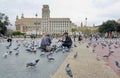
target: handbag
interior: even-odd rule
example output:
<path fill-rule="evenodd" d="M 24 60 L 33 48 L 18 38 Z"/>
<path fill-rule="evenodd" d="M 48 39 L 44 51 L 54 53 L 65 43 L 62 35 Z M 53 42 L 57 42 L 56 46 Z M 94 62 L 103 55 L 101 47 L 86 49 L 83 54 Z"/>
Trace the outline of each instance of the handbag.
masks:
<path fill-rule="evenodd" d="M 48 52 L 52 50 L 52 47 L 50 46 L 46 46 L 46 51 Z"/>

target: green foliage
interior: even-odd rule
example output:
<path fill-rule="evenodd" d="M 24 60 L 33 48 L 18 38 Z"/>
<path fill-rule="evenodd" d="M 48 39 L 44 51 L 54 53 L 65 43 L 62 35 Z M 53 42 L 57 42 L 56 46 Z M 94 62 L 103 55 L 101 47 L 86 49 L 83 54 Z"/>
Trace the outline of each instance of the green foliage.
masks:
<path fill-rule="evenodd" d="M 116 21 L 112 20 L 109 20 L 105 22 L 99 27 L 99 32 L 102 33 L 110 32 L 115 31 L 120 32 L 120 23 L 119 25 Z"/>
<path fill-rule="evenodd" d="M 26 34 L 19 31 L 15 31 L 11 33 L 13 34 L 12 35 L 16 36 L 17 35 L 24 35 Z"/>
<path fill-rule="evenodd" d="M 6 31 L 7 31 L 7 27 L 6 26 L 10 25 L 9 19 L 8 18 L 4 13 L 0 13 L 0 33 L 4 35 L 5 35 Z"/>
<path fill-rule="evenodd" d="M 92 32 L 90 33 L 97 33 L 98 32 L 98 28 L 95 29 L 90 31 Z"/>
<path fill-rule="evenodd" d="M 72 32 L 74 32 L 78 30 L 76 28 L 72 28 Z"/>
<path fill-rule="evenodd" d="M 78 30 L 87 35 L 88 35 L 92 33 L 91 29 L 87 28 L 83 28 Z"/>
<path fill-rule="evenodd" d="M 91 30 L 86 28 L 83 32 L 84 34 L 89 35 L 91 32 Z"/>

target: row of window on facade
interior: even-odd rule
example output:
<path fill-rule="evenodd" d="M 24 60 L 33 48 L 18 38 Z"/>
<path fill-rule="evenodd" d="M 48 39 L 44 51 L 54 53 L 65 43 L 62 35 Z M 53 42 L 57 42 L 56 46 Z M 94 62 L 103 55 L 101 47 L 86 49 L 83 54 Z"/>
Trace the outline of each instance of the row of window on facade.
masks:
<path fill-rule="evenodd" d="M 52 26 L 59 27 L 69 27 L 71 25 L 69 24 L 50 24 L 51 28 Z M 46 24 L 43 25 L 48 26 L 50 25 L 46 23 Z"/>
<path fill-rule="evenodd" d="M 25 23 L 21 25 L 25 26 L 36 26 L 36 22 L 32 23 Z M 37 22 L 37 26 L 40 26 L 41 24 L 41 22 Z"/>
<path fill-rule="evenodd" d="M 36 29 L 36 27 L 30 26 L 32 27 L 26 26 L 26 31 Z M 40 30 L 42 28 L 38 27 L 37 26 L 37 30 Z"/>
<path fill-rule="evenodd" d="M 64 31 L 68 32 L 70 30 L 66 29 L 61 30 L 59 29 L 50 29 L 44 28 L 43 31 L 47 31 L 58 32 L 64 32 Z"/>
<path fill-rule="evenodd" d="M 49 31 L 49 33 L 60 33 L 61 34 L 65 32 L 68 32 L 68 30 L 64 30 L 66 31 Z M 44 30 L 43 32 L 45 33 L 47 31 Z"/>

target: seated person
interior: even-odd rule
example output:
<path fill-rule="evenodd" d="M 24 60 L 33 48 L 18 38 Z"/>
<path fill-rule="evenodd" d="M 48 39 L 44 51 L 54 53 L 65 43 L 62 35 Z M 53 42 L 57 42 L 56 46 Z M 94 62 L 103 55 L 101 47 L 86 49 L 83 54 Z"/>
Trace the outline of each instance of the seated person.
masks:
<path fill-rule="evenodd" d="M 67 32 L 66 32 L 62 35 L 64 35 L 62 42 L 63 42 L 62 45 L 63 46 L 69 48 L 70 48 L 72 44 L 72 40 L 70 36 L 69 37 Z"/>
<path fill-rule="evenodd" d="M 50 50 L 51 41 L 50 36 L 49 34 L 46 34 L 42 39 L 41 41 L 40 48 L 45 51 L 49 51 Z M 49 49 L 48 47 L 49 45 Z M 48 48 L 49 50 L 47 50 Z M 46 50 L 46 48 L 47 48 L 47 49 Z"/>

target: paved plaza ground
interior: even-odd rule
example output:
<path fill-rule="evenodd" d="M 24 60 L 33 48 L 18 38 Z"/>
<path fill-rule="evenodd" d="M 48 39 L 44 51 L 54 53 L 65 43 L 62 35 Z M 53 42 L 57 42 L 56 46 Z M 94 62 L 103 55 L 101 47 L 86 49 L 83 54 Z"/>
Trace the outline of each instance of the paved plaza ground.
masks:
<path fill-rule="evenodd" d="M 55 59 L 53 62 L 48 62 L 46 58 L 47 57 L 41 57 L 40 54 L 42 53 L 38 49 L 36 54 L 26 52 L 24 47 L 21 44 L 20 50 L 19 48 L 20 52 L 19 56 L 15 56 L 15 51 L 13 50 L 14 52 L 6 58 L 2 58 L 3 52 L 4 54 L 7 50 L 8 51 L 5 46 L 9 44 L 6 42 L 0 43 L 0 62 L 1 60 L 0 69 L 0 77 L 5 78 L 70 78 L 66 73 L 65 68 L 68 63 L 69 63 L 73 74 L 73 78 L 120 78 L 120 72 L 118 66 L 117 68 L 114 62 L 115 60 L 119 60 L 120 58 L 118 54 L 119 54 L 119 47 L 118 49 L 114 49 L 116 52 L 108 59 L 102 57 L 108 53 L 108 47 L 107 47 L 104 49 L 103 50 L 99 44 L 95 49 L 95 53 L 92 52 L 93 48 L 93 43 L 88 47 L 90 48 L 85 47 L 88 45 L 88 41 L 84 41 L 79 44 L 76 40 L 75 44 L 78 46 L 76 47 L 72 47 L 69 54 L 69 52 L 62 53 L 64 52 L 59 52 L 52 55 Z M 34 67 L 26 68 L 26 63 L 39 58 L 40 60 L 40 61 L 36 67 Z M 77 58 L 73 58 L 75 52 L 78 52 L 78 54 Z M 24 40 L 22 39 L 14 39 L 13 44 L 16 45 L 16 40 Z M 59 43 L 56 43 L 57 39 L 53 40 L 54 45 Z M 35 40 L 39 43 L 36 44 L 40 44 L 39 39 Z M 31 42 L 30 39 L 27 39 L 27 41 Z M 112 57 L 116 56 L 117 58 L 117 59 Z M 19 43 L 22 44 L 23 42 L 23 41 Z"/>
<path fill-rule="evenodd" d="M 98 53 L 94 53 L 92 52 L 92 48 L 86 48 L 87 44 L 85 43 L 81 43 L 83 44 L 78 44 L 77 43 L 78 47 L 72 49 L 71 53 L 68 56 L 63 63 L 59 68 L 55 74 L 52 78 L 70 78 L 65 71 L 65 68 L 68 63 L 69 63 L 73 74 L 73 78 L 120 78 L 119 76 L 120 72 L 118 68 L 116 67 L 118 72 L 113 71 L 114 69 L 113 67 L 113 69 L 110 67 L 111 63 L 104 61 L 101 56 L 98 55 Z M 77 53 L 78 51 L 78 57 L 74 59 L 73 57 L 76 51 Z M 101 51 L 100 49 L 102 48 L 97 48 L 97 51 Z M 113 60 L 110 61 L 114 62 Z"/>

